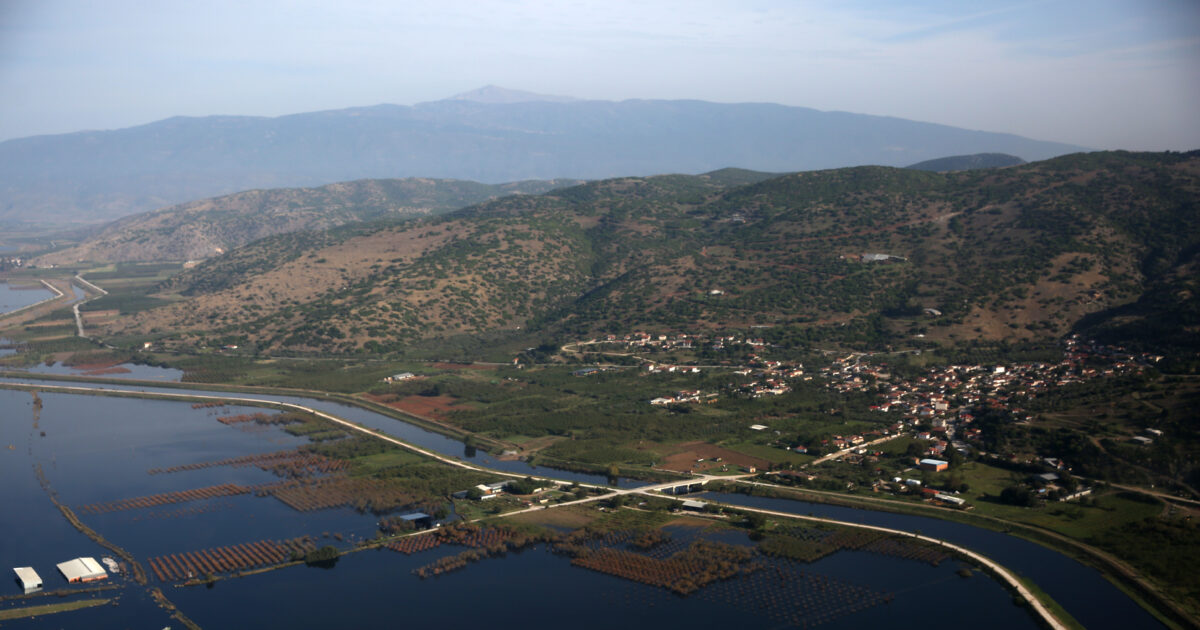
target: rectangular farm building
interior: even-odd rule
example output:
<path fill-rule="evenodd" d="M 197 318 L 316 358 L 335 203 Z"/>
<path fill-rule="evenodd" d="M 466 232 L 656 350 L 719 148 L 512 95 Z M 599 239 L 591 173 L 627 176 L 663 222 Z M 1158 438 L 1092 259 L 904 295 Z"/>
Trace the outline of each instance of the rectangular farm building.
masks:
<path fill-rule="evenodd" d="M 946 470 L 948 467 L 948 462 L 942 460 L 928 459 L 922 459 L 919 463 L 920 469 L 924 470 L 937 472 Z"/>
<path fill-rule="evenodd" d="M 42 579 L 40 577 L 32 567 L 17 567 L 13 569 L 22 585 L 25 593 L 29 593 L 41 589 L 43 585 Z"/>
<path fill-rule="evenodd" d="M 69 582 L 88 582 L 105 579 L 109 576 L 95 559 L 90 557 L 81 557 L 57 564 L 57 568 Z"/>

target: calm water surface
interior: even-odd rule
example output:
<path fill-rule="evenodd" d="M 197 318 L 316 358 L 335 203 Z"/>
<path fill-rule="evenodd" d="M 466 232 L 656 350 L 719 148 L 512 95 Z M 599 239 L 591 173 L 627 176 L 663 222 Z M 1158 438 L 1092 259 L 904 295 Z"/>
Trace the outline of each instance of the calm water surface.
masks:
<path fill-rule="evenodd" d="M 99 369 L 68 366 L 57 362 L 51 365 L 41 364 L 22 369 L 31 373 L 40 374 L 76 376 L 85 376 L 122 379 L 169 382 L 180 382 L 184 373 L 179 369 L 124 363 L 108 368 Z"/>
<path fill-rule="evenodd" d="M 445 436 L 360 407 L 333 402 L 296 396 L 266 396 L 226 391 L 218 389 L 188 390 L 173 389 L 168 386 L 143 383 L 136 385 L 124 385 L 93 383 L 58 383 L 64 385 L 76 385 L 122 391 L 162 391 L 220 396 L 231 396 L 247 399 L 286 402 L 326 412 L 341 418 L 358 423 L 418 446 L 446 455 L 459 458 L 481 466 L 513 473 L 552 476 L 558 479 L 599 484 L 604 484 L 608 481 L 605 476 L 533 466 L 524 461 L 502 461 L 481 450 L 469 449 L 460 441 Z M 620 477 L 618 487 L 635 487 L 648 484 L 644 481 Z M 11 382 L 42 383 L 46 381 L 17 378 L 0 378 Z M 152 371 L 164 369 L 141 366 Z"/>
<path fill-rule="evenodd" d="M 167 475 L 147 475 L 146 469 L 287 449 L 303 442 L 278 430 L 248 433 L 217 423 L 214 416 L 240 412 L 238 407 L 194 411 L 187 403 L 45 394 L 38 433 L 31 428 L 31 394 L 0 390 L 0 447 L 13 446 L 0 452 L 0 478 L 19 481 L 1 486 L 3 505 L 39 505 L 35 510 L 0 511 L 0 532 L 35 531 L 33 538 L 49 537 L 42 545 L 0 536 L 0 556 L 13 566 L 34 565 L 52 589 L 53 564 L 78 555 L 99 555 L 103 552 L 64 523 L 32 477 L 32 464 L 41 462 L 52 485 L 64 502 L 75 505 L 227 483 L 254 484 L 275 479 L 257 468 L 218 467 Z M 346 601 L 380 598 L 377 588 L 363 586 L 402 579 L 420 590 L 422 601 L 438 602 L 462 611 L 462 584 L 499 589 L 494 607 L 512 595 L 509 584 L 537 582 L 548 572 L 552 584 L 584 593 L 598 584 L 611 584 L 611 597 L 625 597 L 625 588 L 640 591 L 654 609 L 674 610 L 666 616 L 705 609 L 696 596 L 685 598 L 570 566 L 565 559 L 535 549 L 424 582 L 410 575 L 411 569 L 458 550 L 408 557 L 388 551 L 358 553 L 341 559 L 334 570 L 299 568 L 217 584 L 213 589 L 171 589 L 173 600 L 205 602 L 188 615 L 209 616 L 210 627 L 226 627 L 235 614 L 269 626 L 279 607 L 247 610 L 244 601 L 272 593 L 312 593 L 313 600 L 298 596 L 294 602 L 326 601 L 324 593 Z M 1049 549 L 1003 534 L 937 519 L 723 493 L 721 501 L 917 531 L 970 547 L 1033 579 L 1088 628 L 1153 628 L 1162 626 L 1094 570 Z M 352 538 L 373 535 L 375 519 L 345 508 L 300 514 L 270 498 L 239 496 L 210 500 L 200 512 L 178 510 L 179 505 L 87 516 L 86 522 L 140 557 L 267 539 L 282 539 L 334 530 Z M 970 593 L 953 602 L 939 600 L 939 606 L 985 607 L 988 611 L 983 627 L 1020 627 L 1031 618 L 1011 605 L 1009 596 L 991 578 L 962 579 L 944 562 L 947 573 L 920 577 L 928 565 L 842 551 L 804 569 L 897 595 L 892 603 L 845 616 L 846 627 L 858 627 L 849 619 L 869 619 L 899 627 L 918 627 L 917 618 L 907 618 L 908 589 L 931 597 L 940 588 L 998 589 L 994 595 Z M 319 400 L 270 396 L 332 413 L 442 453 L 465 458 L 462 443 L 367 410 Z M 479 452 L 469 459 L 483 465 L 521 472 L 534 470 L 522 462 L 499 462 Z M 382 619 L 369 606 L 357 609 L 365 621 Z M 394 594 L 378 605 L 378 611 L 393 611 Z M 306 622 L 324 617 L 311 612 L 292 621 Z M 471 601 L 491 601 L 492 594 L 475 593 Z M 564 479 L 571 474 L 543 469 L 543 473 Z M 160 390 L 166 387 L 138 384 L 137 389 Z M 694 618 L 703 625 L 717 612 Z M 44 529 L 33 524 L 43 521 L 59 523 Z M 995 613 L 989 608 L 995 600 L 1004 602 Z M 901 562 L 901 569 L 887 569 L 889 562 Z M 430 585 L 459 585 L 445 591 Z M 986 625 L 990 619 L 1005 620 L 1002 625 Z M 425 611 L 404 613 L 427 619 Z M 1016 610 L 1018 622 L 1004 616 Z M 573 475 L 590 481 L 595 476 Z"/>
<path fill-rule="evenodd" d="M 52 491 L 93 529 L 140 558 L 261 540 L 311 536 L 347 549 L 350 540 L 373 535 L 376 517 L 344 508 L 298 513 L 273 498 L 244 495 L 99 514 L 80 509 L 87 504 L 227 483 L 252 485 L 278 479 L 256 467 L 223 467 L 150 475 L 147 470 L 293 448 L 305 442 L 271 426 L 246 430 L 216 422 L 216 416 L 256 411 L 246 406 L 196 410 L 186 403 L 42 393 L 43 408 L 36 414 L 31 393 L 0 390 L 0 506 L 0 557 L 10 566 L 34 566 L 50 590 L 71 589 L 53 565 L 76 556 L 106 556 L 109 552 L 68 525 L 37 481 L 34 467 L 40 465 Z M 164 588 L 167 594 L 185 613 L 206 628 L 273 627 L 394 627 L 399 620 L 457 627 L 482 624 L 478 611 L 487 610 L 486 623 L 506 625 L 567 618 L 573 627 L 594 628 L 731 624 L 782 627 L 774 612 L 745 603 L 798 596 L 763 575 L 713 585 L 687 597 L 572 566 L 567 559 L 539 547 L 482 562 L 437 578 L 421 581 L 411 570 L 462 549 L 442 547 L 409 556 L 385 550 L 357 552 L 341 558 L 333 569 L 299 567 L 217 583 L 214 587 Z M 831 615 L 824 628 L 856 628 L 878 623 L 900 628 L 925 624 L 930 598 L 944 600 L 943 615 L 983 614 L 982 628 L 1035 628 L 1035 623 L 998 583 L 984 576 L 958 577 L 959 562 L 947 561 L 938 566 L 860 552 L 841 552 L 811 564 L 791 567 L 831 585 L 811 612 Z M 119 589 L 99 596 L 117 598 L 119 605 L 59 614 L 40 619 L 5 622 L 5 628 L 159 628 L 178 625 L 152 603 L 143 588 L 120 576 L 113 577 Z M 893 595 L 890 602 L 850 612 L 855 601 L 835 593 L 845 591 Z M 0 596 L 17 595 L 16 581 L 0 582 Z M 742 532 L 722 533 L 725 542 L 749 544 Z M 325 532 L 343 534 L 347 543 L 323 537 Z M 0 610 L 20 602 L 3 601 Z"/>
<path fill-rule="evenodd" d="M 46 289 L 38 282 L 35 288 L 18 288 L 0 281 L 0 313 L 10 312 L 55 296 L 53 292 Z"/>
<path fill-rule="evenodd" d="M 938 519 L 805 502 L 725 493 L 704 495 L 728 504 L 756 507 L 917 532 L 961 545 L 985 555 L 1021 575 L 1033 580 L 1087 628 L 1161 628 L 1165 627 L 1104 578 L 1097 570 L 1034 543 L 1002 533 Z"/>

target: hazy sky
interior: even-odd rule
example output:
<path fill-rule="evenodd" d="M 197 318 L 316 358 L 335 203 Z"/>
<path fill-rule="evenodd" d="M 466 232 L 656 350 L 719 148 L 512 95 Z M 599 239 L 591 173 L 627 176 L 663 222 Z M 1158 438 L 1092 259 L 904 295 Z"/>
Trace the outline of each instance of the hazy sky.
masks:
<path fill-rule="evenodd" d="M 273 115 L 385 103 L 414 104 L 487 85 L 595 99 L 698 99 L 725 102 L 759 101 L 900 117 L 1103 148 L 1188 150 L 1200 146 L 1200 0 L 894 1 L 890 0 L 770 1 L 535 1 L 529 0 L 339 1 L 98 0 L 94 1 L 0 0 L 0 138 L 130 126 L 177 115 Z"/>

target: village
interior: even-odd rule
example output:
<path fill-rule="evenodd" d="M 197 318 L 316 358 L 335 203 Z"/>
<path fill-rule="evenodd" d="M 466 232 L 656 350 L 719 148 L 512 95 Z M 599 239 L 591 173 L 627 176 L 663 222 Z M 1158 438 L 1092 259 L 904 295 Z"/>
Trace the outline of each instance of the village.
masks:
<path fill-rule="evenodd" d="M 873 430 L 863 435 L 833 436 L 820 442 L 823 450 L 850 451 L 841 461 L 852 464 L 877 462 L 883 453 L 856 447 L 874 436 L 908 434 L 925 446 L 922 452 L 912 458 L 915 469 L 940 473 L 949 467 L 949 460 L 958 460 L 970 454 L 1008 464 L 1016 464 L 1043 470 L 1026 478 L 1026 485 L 1033 498 L 1070 501 L 1090 494 L 1091 490 L 1070 477 L 1071 463 L 1056 453 L 1019 454 L 985 452 L 973 410 L 981 408 L 1010 411 L 1013 423 L 1030 423 L 1036 419 L 1019 405 L 1053 389 L 1098 378 L 1137 373 L 1162 359 L 1152 354 L 1132 354 L 1120 348 L 1084 341 L 1075 336 L 1065 339 L 1063 358 L 1055 363 L 1036 362 L 1007 365 L 949 365 L 929 369 L 924 375 L 907 380 L 889 372 L 887 363 L 871 361 L 871 354 L 850 354 L 839 358 L 820 371 L 830 389 L 839 392 L 877 392 L 879 401 L 869 407 L 870 411 L 897 416 L 897 421 L 880 430 Z M 905 493 L 916 492 L 955 507 L 965 507 L 964 502 L 946 491 L 922 487 L 921 480 L 896 477 L 891 482 L 877 481 L 874 488 Z M 1131 444 L 1148 445 L 1163 432 L 1151 428 L 1143 435 L 1129 437 Z M 794 451 L 806 453 L 813 451 L 812 446 L 792 445 Z"/>
<path fill-rule="evenodd" d="M 831 434 L 809 442 L 780 436 L 777 446 L 796 453 L 831 459 L 853 466 L 872 465 L 887 457 L 884 451 L 863 445 L 908 436 L 920 447 L 904 454 L 907 465 L 897 476 L 877 478 L 872 490 L 917 496 L 962 510 L 971 508 L 944 479 L 939 473 L 968 455 L 1041 470 L 1025 478 L 1029 493 L 1039 499 L 1073 500 L 1088 495 L 1092 490 L 1071 477 L 1072 464 L 1059 453 L 988 453 L 984 447 L 982 428 L 976 426 L 974 412 L 980 409 L 1005 409 L 1015 423 L 1030 423 L 1035 419 L 1021 404 L 1055 388 L 1105 377 L 1137 373 L 1161 360 L 1161 356 L 1134 353 L 1074 337 L 1063 339 L 1063 355 L 1059 361 L 1004 364 L 957 364 L 934 367 L 913 378 L 895 375 L 877 354 L 848 352 L 817 372 L 830 390 L 841 393 L 875 393 L 879 399 L 868 410 L 896 420 L 859 433 Z M 752 398 L 783 395 L 792 391 L 791 382 L 813 380 L 800 363 L 764 358 L 769 345 L 759 338 L 734 335 L 706 336 L 688 333 L 662 334 L 636 332 L 620 336 L 611 334 L 585 343 L 627 349 L 667 351 L 746 349 L 748 360 L 731 372 L 755 380 L 730 385 L 718 392 L 684 388 L 649 400 L 650 405 L 712 404 L 725 395 Z M 647 374 L 699 374 L 705 369 L 730 369 L 730 365 L 708 366 L 673 364 L 641 357 Z M 1149 445 L 1162 433 L 1152 428 L 1128 440 L 1135 445 Z M 783 471 L 784 475 L 800 475 L 809 481 L 819 478 L 809 472 Z M 575 372 L 579 377 L 599 373 L 604 368 L 589 368 Z M 923 480 L 903 475 L 910 471 L 924 471 Z"/>
<path fill-rule="evenodd" d="M 744 347 L 751 351 L 744 366 L 734 370 L 734 375 L 751 376 L 758 380 L 729 386 L 724 394 L 754 398 L 783 395 L 793 390 L 786 379 L 812 380 L 811 376 L 805 375 L 803 364 L 762 358 L 755 350 L 769 346 L 763 339 L 731 335 L 723 335 L 710 338 L 700 335 L 686 333 L 668 334 L 654 334 L 643 332 L 636 332 L 620 336 L 610 334 L 601 339 L 582 343 L 577 345 L 608 345 L 626 349 L 651 349 L 662 352 L 675 351 L 689 351 L 704 347 L 717 351 Z M 648 401 L 650 405 L 663 406 L 675 404 L 712 403 L 719 399 L 722 392 L 706 392 L 699 390 L 680 390 L 668 395 L 656 397 Z M 645 371 L 649 374 L 699 374 L 705 369 L 717 368 L 728 369 L 728 365 L 713 366 L 679 365 L 643 358 Z M 600 372 L 603 368 L 586 368 L 572 373 L 578 376 L 586 376 Z"/>
<path fill-rule="evenodd" d="M 19 256 L 9 255 L 0 255 L 0 271 L 4 271 L 21 268 L 24 263 L 23 258 Z"/>

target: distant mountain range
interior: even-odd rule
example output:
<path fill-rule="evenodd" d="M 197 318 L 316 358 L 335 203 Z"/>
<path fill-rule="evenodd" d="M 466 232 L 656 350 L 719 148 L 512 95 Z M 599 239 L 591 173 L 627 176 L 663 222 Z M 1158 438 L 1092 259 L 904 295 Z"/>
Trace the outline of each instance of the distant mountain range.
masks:
<path fill-rule="evenodd" d="M 1027 163 L 1026 161 L 1016 156 L 999 153 L 984 153 L 971 155 L 952 156 L 923 161 L 909 166 L 906 168 L 938 172 L 946 172 L 1014 166 Z"/>
<path fill-rule="evenodd" d="M 97 223 L 182 202 L 253 189 L 319 185 L 356 179 L 418 177 L 463 179 L 489 183 L 554 178 L 588 179 L 667 173 L 701 173 L 731 166 L 763 171 L 786 172 L 868 164 L 899 166 L 949 155 L 1000 152 L 1035 160 L 1080 151 L 1082 147 L 901 119 L 760 103 L 722 104 L 699 101 L 630 100 L 621 102 L 572 100 L 490 87 L 443 100 L 410 106 L 381 105 L 268 118 L 239 116 L 176 117 L 132 128 L 13 139 L 0 144 L 0 222 L 42 224 Z"/>

